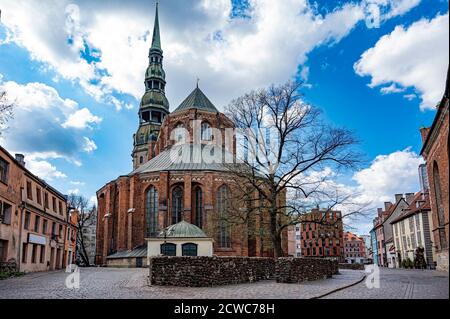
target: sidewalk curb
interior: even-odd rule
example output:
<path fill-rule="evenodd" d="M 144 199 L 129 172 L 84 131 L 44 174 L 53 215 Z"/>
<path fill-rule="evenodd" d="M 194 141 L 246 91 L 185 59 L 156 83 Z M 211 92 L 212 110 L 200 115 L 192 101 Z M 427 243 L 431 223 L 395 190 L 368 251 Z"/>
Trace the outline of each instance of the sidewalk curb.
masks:
<path fill-rule="evenodd" d="M 319 299 L 334 293 L 351 287 L 356 285 L 360 283 L 365 280 L 366 276 L 366 274 L 365 273 L 362 277 L 355 282 L 342 287 L 337 288 L 321 295 L 312 297 L 309 299 Z"/>

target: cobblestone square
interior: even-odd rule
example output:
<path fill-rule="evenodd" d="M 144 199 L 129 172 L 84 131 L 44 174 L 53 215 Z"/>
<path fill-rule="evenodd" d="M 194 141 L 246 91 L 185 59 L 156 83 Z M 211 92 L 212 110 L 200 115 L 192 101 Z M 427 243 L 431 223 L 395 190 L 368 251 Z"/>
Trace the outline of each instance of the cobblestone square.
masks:
<path fill-rule="evenodd" d="M 284 284 L 273 281 L 263 281 L 252 283 L 224 286 L 196 288 L 147 286 L 147 269 L 99 268 L 80 268 L 80 289 L 67 289 L 65 283 L 68 273 L 57 271 L 41 273 L 32 273 L 16 278 L 12 278 L 0 281 L 0 299 L 29 299 L 33 298 L 44 299 L 93 299 L 97 298 L 106 299 L 156 299 L 160 298 L 169 299 L 220 299 L 224 298 L 235 299 L 303 299 L 316 298 L 328 294 L 325 298 L 360 299 L 407 299 L 430 298 L 449 298 L 449 278 L 447 273 L 425 270 L 380 269 L 380 288 L 368 289 L 365 284 L 365 280 L 357 284 L 339 291 L 333 292 L 337 289 L 345 287 L 360 281 L 364 276 L 364 271 L 346 270 L 340 270 L 340 274 L 328 279 L 298 284 Z"/>

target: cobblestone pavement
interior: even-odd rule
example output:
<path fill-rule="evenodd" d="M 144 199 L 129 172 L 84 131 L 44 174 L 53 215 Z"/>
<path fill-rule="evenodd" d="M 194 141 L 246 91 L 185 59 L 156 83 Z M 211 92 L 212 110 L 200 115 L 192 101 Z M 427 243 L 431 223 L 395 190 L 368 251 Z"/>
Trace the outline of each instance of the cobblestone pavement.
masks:
<path fill-rule="evenodd" d="M 283 284 L 272 281 L 264 281 L 253 283 L 214 287 L 194 288 L 147 286 L 147 269 L 91 268 L 81 268 L 79 289 L 68 289 L 65 285 L 65 281 L 68 274 L 61 271 L 28 274 L 24 276 L 0 281 L 0 299 L 11 298 L 74 298 L 78 299 L 97 298 L 165 298 L 178 299 L 201 298 L 222 299 L 220 298 L 241 299 L 251 298 L 258 299 L 270 298 L 283 299 L 305 299 L 319 296 L 358 281 L 363 275 L 363 271 L 341 270 L 341 274 L 329 279 L 298 284 Z M 330 298 L 373 298 L 374 294 L 383 298 L 405 298 L 409 297 L 448 298 L 448 276 L 441 273 L 426 271 L 421 272 L 393 270 L 386 272 L 382 269 L 382 282 L 381 289 L 374 293 L 374 289 L 369 290 L 362 284 L 329 295 Z"/>
<path fill-rule="evenodd" d="M 80 268 L 80 289 L 66 289 L 65 282 L 68 274 L 61 271 L 28 274 L 24 276 L 0 281 L 0 299 L 7 298 L 84 298 L 161 298 L 180 299 L 201 298 L 218 299 L 227 298 L 231 299 L 262 298 L 311 298 L 358 281 L 363 275 L 362 271 L 342 270 L 340 275 L 336 275 L 329 279 L 299 284 L 282 284 L 271 280 L 252 283 L 212 287 L 185 287 L 147 286 L 148 269 L 94 268 Z"/>
<path fill-rule="evenodd" d="M 368 289 L 364 282 L 349 288 L 336 292 L 324 297 L 324 298 L 343 299 L 449 299 L 449 277 L 448 273 L 440 272 L 429 270 L 417 270 L 395 269 L 380 268 L 380 288 Z"/>

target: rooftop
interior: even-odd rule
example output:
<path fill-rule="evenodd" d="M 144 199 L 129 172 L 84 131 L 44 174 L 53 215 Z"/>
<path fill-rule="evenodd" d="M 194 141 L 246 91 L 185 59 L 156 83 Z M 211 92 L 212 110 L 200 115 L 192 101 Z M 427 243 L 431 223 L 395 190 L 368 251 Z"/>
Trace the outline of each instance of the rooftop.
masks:
<path fill-rule="evenodd" d="M 198 85 L 181 104 L 173 111 L 175 112 L 190 109 L 199 109 L 208 111 L 213 112 L 219 112 L 215 106 L 213 104 L 199 88 Z"/>
<path fill-rule="evenodd" d="M 158 237 L 175 238 L 207 238 L 206 234 L 198 227 L 183 220 L 183 221 L 169 226 L 164 230 L 159 233 Z"/>

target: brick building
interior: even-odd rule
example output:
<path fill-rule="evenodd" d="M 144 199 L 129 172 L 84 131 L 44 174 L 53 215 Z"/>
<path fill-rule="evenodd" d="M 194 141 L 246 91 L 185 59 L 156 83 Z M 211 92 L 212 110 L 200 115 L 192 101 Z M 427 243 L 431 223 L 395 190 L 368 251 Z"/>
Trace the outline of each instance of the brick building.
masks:
<path fill-rule="evenodd" d="M 0 146 L 0 262 L 15 262 L 20 271 L 29 272 L 61 269 L 74 260 L 76 231 L 77 213 L 68 211 L 66 197 L 26 169 L 23 155 L 17 154 L 15 158 Z"/>
<path fill-rule="evenodd" d="M 437 108 L 437 112 L 430 128 L 421 128 L 421 133 L 423 145 L 421 153 L 426 162 L 426 166 L 428 175 L 428 181 L 433 224 L 433 240 L 436 252 L 437 269 L 448 271 L 449 260 L 448 251 L 449 229 L 449 125 L 449 76 L 447 73 L 447 79 L 445 91 L 442 99 Z"/>
<path fill-rule="evenodd" d="M 228 222 L 230 203 L 228 199 L 232 197 L 237 182 L 235 177 L 231 175 L 225 161 L 233 160 L 235 156 L 235 139 L 233 133 L 233 123 L 222 113 L 213 104 L 197 86 L 173 112 L 169 113 L 169 103 L 165 95 L 166 83 L 160 37 L 158 15 L 158 6 L 156 12 L 152 44 L 149 53 L 149 63 L 145 76 L 145 93 L 141 101 L 139 111 L 139 128 L 134 136 L 133 161 L 133 171 L 110 182 L 97 191 L 98 207 L 96 258 L 96 265 L 108 264 L 108 260 L 129 265 L 128 257 L 136 261 L 136 266 L 141 266 L 147 252 L 145 248 L 147 238 L 157 237 L 162 230 L 174 224 L 185 221 L 201 228 L 207 236 L 214 239 L 213 254 L 225 256 L 272 256 L 273 252 L 268 235 L 256 235 L 250 228 L 265 228 L 260 220 L 250 220 L 246 223 L 232 225 Z M 283 249 L 287 255 L 287 229 L 283 242 Z"/>
<path fill-rule="evenodd" d="M 304 215 L 301 223 L 297 224 L 299 236 L 298 240 L 299 254 L 295 257 L 337 257 L 341 262 L 344 261 L 344 253 L 343 226 L 341 212 L 339 211 L 330 211 L 314 209 L 309 213 Z"/>
<path fill-rule="evenodd" d="M 348 263 L 364 263 L 367 257 L 366 254 L 366 245 L 364 239 L 357 235 L 348 231 L 344 233 L 344 247 L 345 261 Z"/>

